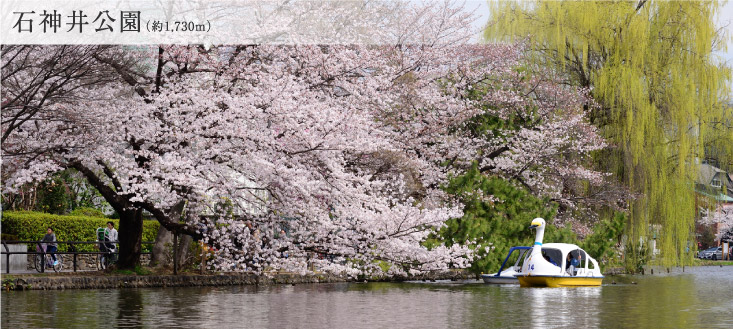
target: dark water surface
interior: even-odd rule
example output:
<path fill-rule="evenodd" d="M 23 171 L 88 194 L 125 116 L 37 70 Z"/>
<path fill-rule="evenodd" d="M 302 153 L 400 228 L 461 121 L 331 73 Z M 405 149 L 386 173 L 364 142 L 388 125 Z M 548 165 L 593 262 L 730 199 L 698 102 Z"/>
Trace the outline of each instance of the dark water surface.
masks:
<path fill-rule="evenodd" d="M 400 283 L 357 283 L 284 285 L 264 287 L 247 286 L 100 290 L 23 291 L 1 292 L 1 328 L 96 328 L 107 327 L 162 328 L 442 328 L 570 327 L 575 328 L 601 327 L 624 328 L 733 328 L 733 266 L 689 268 L 659 275 L 605 277 L 603 286 L 590 288 L 521 288 L 517 286 L 497 286 L 474 282 Z"/>

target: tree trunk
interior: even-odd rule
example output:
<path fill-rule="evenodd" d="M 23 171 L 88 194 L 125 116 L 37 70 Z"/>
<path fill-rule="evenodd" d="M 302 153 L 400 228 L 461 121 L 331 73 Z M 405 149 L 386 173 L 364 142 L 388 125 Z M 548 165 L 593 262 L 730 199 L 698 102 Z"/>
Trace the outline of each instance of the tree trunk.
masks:
<path fill-rule="evenodd" d="M 135 209 L 126 210 L 120 213 L 119 230 L 119 244 L 120 246 L 119 259 L 117 263 L 118 268 L 125 269 L 132 269 L 140 263 L 141 245 L 143 226 L 142 209 L 134 208 Z"/>
<path fill-rule="evenodd" d="M 173 236 L 171 232 L 164 227 L 160 225 L 159 229 L 154 246 L 153 246 L 151 258 L 151 266 L 160 267 L 168 266 L 165 254 L 166 250 L 166 244 L 173 246 Z"/>
<path fill-rule="evenodd" d="M 173 233 L 162 226 L 159 229 L 158 233 L 152 253 L 151 262 L 151 266 L 160 267 L 167 267 L 172 268 L 173 264 L 172 252 L 173 240 Z M 191 236 L 184 234 L 179 234 L 177 255 L 179 267 L 186 265 L 189 258 L 196 255 L 191 255 L 190 249 L 193 239 Z"/>
<path fill-rule="evenodd" d="M 179 268 L 190 266 L 192 261 L 195 262 L 199 259 L 195 257 L 199 255 L 192 255 L 191 250 L 191 245 L 194 239 L 190 236 L 185 234 L 179 234 L 178 241 L 178 249 L 177 253 L 178 259 L 178 264 Z"/>
<path fill-rule="evenodd" d="M 151 266 L 162 267 L 173 267 L 173 259 L 167 255 L 168 251 L 172 257 L 173 253 L 169 246 L 173 247 L 173 233 L 161 225 L 153 248 L 151 260 Z M 192 237 L 185 234 L 179 233 L 178 246 L 177 254 L 179 267 L 185 263 L 187 258 L 190 257 L 189 253 Z M 168 215 L 171 218 L 180 218 L 185 206 L 185 201 L 181 201 L 169 210 Z"/>

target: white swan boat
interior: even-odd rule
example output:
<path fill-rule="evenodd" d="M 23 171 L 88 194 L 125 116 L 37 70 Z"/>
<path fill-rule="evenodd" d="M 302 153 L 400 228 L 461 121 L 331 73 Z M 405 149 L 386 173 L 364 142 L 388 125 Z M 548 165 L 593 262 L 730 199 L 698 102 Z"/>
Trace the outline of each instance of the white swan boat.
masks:
<path fill-rule="evenodd" d="M 526 257 L 519 273 L 515 274 L 521 287 L 551 287 L 600 286 L 603 278 L 598 263 L 583 250 L 575 244 L 557 243 L 551 243 L 543 244 L 544 231 L 546 224 L 543 218 L 535 218 L 529 228 L 536 228 L 536 236 L 534 245 Z"/>
<path fill-rule="evenodd" d="M 522 261 L 524 260 L 526 256 L 532 248 L 524 246 L 517 247 L 512 247 L 509 251 L 498 272 L 490 274 L 482 274 L 481 277 L 485 283 L 496 284 L 519 284 L 518 280 L 515 275 L 521 272 Z M 519 254 L 514 264 L 508 268 L 505 269 L 507 262 L 514 251 L 517 251 Z"/>

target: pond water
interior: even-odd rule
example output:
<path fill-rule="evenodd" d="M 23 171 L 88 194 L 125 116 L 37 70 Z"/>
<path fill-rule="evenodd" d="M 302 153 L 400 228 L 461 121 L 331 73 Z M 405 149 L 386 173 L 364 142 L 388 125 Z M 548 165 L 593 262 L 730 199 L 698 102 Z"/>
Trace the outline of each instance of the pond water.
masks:
<path fill-rule="evenodd" d="M 521 288 L 517 286 L 486 285 L 477 281 L 461 282 L 352 283 L 284 285 L 262 287 L 248 286 L 129 289 L 108 290 L 23 291 L 1 292 L 1 328 L 95 328 L 99 327 L 166 328 L 419 328 L 554 327 L 678 327 L 733 328 L 733 266 L 722 267 L 708 266 L 674 270 L 670 273 L 641 276 L 607 276 L 602 287 L 578 288 Z"/>

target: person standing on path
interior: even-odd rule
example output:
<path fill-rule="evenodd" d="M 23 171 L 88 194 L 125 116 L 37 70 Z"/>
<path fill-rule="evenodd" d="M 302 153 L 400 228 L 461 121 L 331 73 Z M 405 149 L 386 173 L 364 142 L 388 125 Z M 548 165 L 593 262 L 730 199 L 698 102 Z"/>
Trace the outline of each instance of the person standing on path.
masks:
<path fill-rule="evenodd" d="M 118 233 L 116 229 L 114 228 L 114 224 L 111 220 L 107 222 L 107 227 L 105 230 L 105 240 L 109 242 L 105 244 L 107 248 L 110 251 L 116 250 L 116 248 L 115 244 L 118 240 Z M 112 254 L 112 260 L 115 260 L 115 256 L 116 255 Z"/>
<path fill-rule="evenodd" d="M 47 232 L 44 236 L 41 242 L 45 242 L 46 250 L 46 252 L 50 254 L 54 263 L 53 264 L 54 266 L 58 265 L 58 261 L 56 257 L 55 253 L 57 250 L 56 236 L 51 227 L 47 227 Z"/>

